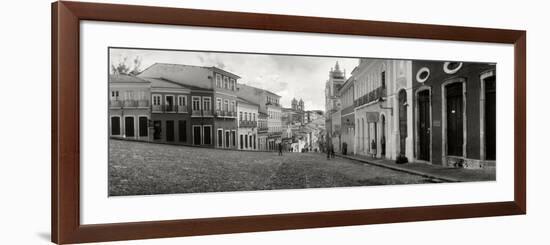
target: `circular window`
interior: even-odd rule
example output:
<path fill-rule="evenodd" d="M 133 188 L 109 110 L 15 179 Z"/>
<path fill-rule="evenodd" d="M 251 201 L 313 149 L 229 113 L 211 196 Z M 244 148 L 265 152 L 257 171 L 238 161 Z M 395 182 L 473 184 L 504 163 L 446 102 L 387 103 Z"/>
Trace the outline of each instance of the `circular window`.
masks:
<path fill-rule="evenodd" d="M 445 62 L 443 68 L 445 72 L 445 73 L 449 74 L 453 74 L 455 73 L 462 67 L 463 63 L 461 62 Z"/>
<path fill-rule="evenodd" d="M 430 71 L 427 67 L 423 67 L 417 72 L 416 77 L 417 82 L 422 83 L 423 83 L 428 79 L 430 75 Z"/>

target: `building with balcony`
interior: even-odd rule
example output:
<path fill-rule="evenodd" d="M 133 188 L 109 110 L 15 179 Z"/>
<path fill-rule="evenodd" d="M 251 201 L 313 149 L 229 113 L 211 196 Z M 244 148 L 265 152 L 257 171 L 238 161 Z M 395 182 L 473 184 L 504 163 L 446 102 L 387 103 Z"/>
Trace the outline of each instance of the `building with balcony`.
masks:
<path fill-rule="evenodd" d="M 110 137 L 117 138 L 147 141 L 150 139 L 149 119 L 150 119 L 150 82 L 134 76 L 121 74 L 114 74 L 109 76 L 109 133 Z"/>
<path fill-rule="evenodd" d="M 412 131 L 412 108 L 409 104 L 412 98 L 411 92 L 412 86 L 412 71 L 411 60 L 360 59 L 358 65 L 352 73 L 354 84 L 355 140 L 354 147 L 354 153 L 378 158 L 395 159 L 399 156 L 406 157 L 410 160 L 413 156 Z"/>
<path fill-rule="evenodd" d="M 267 122 L 268 116 L 266 113 L 258 112 L 257 136 L 258 138 L 258 149 L 262 151 L 267 151 L 268 149 L 267 145 L 268 131 L 268 127 Z"/>
<path fill-rule="evenodd" d="M 258 150 L 258 137 L 257 133 L 258 125 L 258 105 L 244 99 L 238 97 L 237 101 L 238 125 L 237 135 L 238 135 L 237 139 L 238 149 L 243 150 Z"/>
<path fill-rule="evenodd" d="M 145 78 L 150 78 L 167 81 L 177 84 L 189 89 L 186 102 L 189 118 L 182 126 L 188 127 L 187 134 L 185 136 L 188 144 L 220 148 L 237 148 L 237 142 L 236 138 L 237 130 L 236 92 L 238 76 L 227 71 L 214 67 L 207 67 L 177 64 L 155 63 L 140 73 L 139 76 Z"/>
<path fill-rule="evenodd" d="M 412 61 L 413 92 L 410 104 L 413 109 L 412 117 L 414 123 L 411 135 L 414 143 L 414 160 L 418 162 L 424 162 L 452 167 L 481 168 L 489 166 L 495 166 L 496 152 L 496 65 L 485 63 L 460 62 L 422 61 Z"/>
<path fill-rule="evenodd" d="M 183 85 L 163 78 L 140 77 L 151 83 L 151 105 L 150 109 L 151 115 L 150 119 L 152 131 L 152 136 L 150 140 L 154 142 L 176 144 L 191 144 L 190 117 L 191 112 L 189 103 L 192 87 Z"/>
<path fill-rule="evenodd" d="M 277 144 L 281 142 L 282 138 L 283 125 L 282 124 L 282 110 L 279 102 L 281 97 L 281 96 L 269 91 L 251 86 L 242 84 L 238 84 L 238 96 L 259 106 L 258 111 L 267 115 L 267 140 L 266 144 L 267 146 L 267 150 L 277 150 Z"/>
<path fill-rule="evenodd" d="M 342 153 L 350 154 L 354 154 L 355 134 L 355 122 L 354 99 L 354 78 L 352 74 L 347 80 L 339 90 L 338 95 L 341 99 L 341 108 L 342 108 L 339 112 L 341 120 L 340 122 L 339 137 L 338 139 L 339 143 L 338 147 Z"/>

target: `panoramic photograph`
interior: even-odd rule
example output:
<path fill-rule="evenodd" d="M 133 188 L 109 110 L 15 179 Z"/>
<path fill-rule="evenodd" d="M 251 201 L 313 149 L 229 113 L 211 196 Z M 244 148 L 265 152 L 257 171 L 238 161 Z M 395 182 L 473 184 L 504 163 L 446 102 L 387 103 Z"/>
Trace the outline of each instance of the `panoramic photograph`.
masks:
<path fill-rule="evenodd" d="M 462 61 L 413 60 L 360 57 L 336 57 L 284 54 L 269 54 L 115 47 L 108 48 L 108 120 L 108 196 L 119 196 L 298 189 L 492 181 L 496 179 L 496 64 Z"/>

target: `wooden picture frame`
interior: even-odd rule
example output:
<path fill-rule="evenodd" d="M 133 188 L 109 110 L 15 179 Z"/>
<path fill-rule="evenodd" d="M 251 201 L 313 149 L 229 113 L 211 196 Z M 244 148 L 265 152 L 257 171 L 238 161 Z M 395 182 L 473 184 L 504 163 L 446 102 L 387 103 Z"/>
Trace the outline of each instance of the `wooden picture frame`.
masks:
<path fill-rule="evenodd" d="M 432 220 L 511 215 L 526 214 L 526 31 L 402 23 L 279 15 L 154 7 L 59 1 L 52 4 L 52 78 L 52 102 L 51 208 L 51 241 L 60 244 L 186 236 L 327 227 Z M 80 147 L 79 44 L 79 23 L 85 20 L 230 28 L 352 35 L 440 40 L 501 43 L 514 45 L 514 84 L 515 88 L 514 109 L 515 114 L 514 201 L 502 202 L 357 210 L 213 218 L 89 225 L 80 224 Z"/>

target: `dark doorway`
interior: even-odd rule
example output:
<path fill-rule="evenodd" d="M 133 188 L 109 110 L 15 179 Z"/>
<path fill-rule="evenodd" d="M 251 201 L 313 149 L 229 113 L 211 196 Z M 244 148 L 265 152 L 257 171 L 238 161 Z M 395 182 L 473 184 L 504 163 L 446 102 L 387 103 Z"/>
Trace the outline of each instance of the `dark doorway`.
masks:
<path fill-rule="evenodd" d="M 447 137 L 447 155 L 458 156 L 463 156 L 463 87 L 462 83 L 454 83 L 446 86 L 446 101 L 447 99 L 446 107 L 447 131 L 446 129 Z"/>
<path fill-rule="evenodd" d="M 201 143 L 201 128 L 200 126 L 197 126 L 193 127 L 193 144 L 196 145 L 200 145 Z"/>
<path fill-rule="evenodd" d="M 217 132 L 217 137 L 218 147 L 221 147 L 219 148 L 223 147 L 223 132 L 220 128 Z"/>
<path fill-rule="evenodd" d="M 128 137 L 134 137 L 135 135 L 134 121 L 134 117 L 126 117 L 125 120 L 125 136 Z"/>
<path fill-rule="evenodd" d="M 154 133 L 153 137 L 156 141 L 157 140 L 161 139 L 161 131 L 162 133 L 161 126 L 161 121 L 157 120 L 156 119 L 153 123 Z"/>
<path fill-rule="evenodd" d="M 399 93 L 398 97 L 399 103 L 399 116 L 400 148 L 400 155 L 403 156 L 406 154 L 406 149 L 407 127 L 407 95 L 405 90 L 401 90 Z"/>
<path fill-rule="evenodd" d="M 173 142 L 175 137 L 174 132 L 174 121 L 172 120 L 167 120 L 166 123 L 166 140 L 170 142 Z"/>
<path fill-rule="evenodd" d="M 225 147 L 230 147 L 230 135 L 229 131 L 226 131 L 225 134 Z"/>
<path fill-rule="evenodd" d="M 139 136 L 142 137 L 147 137 L 148 135 L 148 118 L 146 117 L 139 117 Z"/>
<path fill-rule="evenodd" d="M 184 120 L 179 120 L 178 123 L 178 137 L 180 142 L 185 142 L 187 141 L 186 126 L 186 121 Z"/>
<path fill-rule="evenodd" d="M 418 147 L 419 145 L 418 154 L 418 159 L 428 161 L 430 161 L 430 145 L 431 141 L 430 136 L 431 131 L 430 106 L 430 97 L 429 99 L 430 94 L 428 90 L 425 90 L 418 93 L 418 123 L 417 127 L 418 133 Z"/>
<path fill-rule="evenodd" d="M 203 143 L 204 145 L 208 145 L 212 144 L 211 141 L 212 136 L 211 135 L 212 129 L 211 131 L 211 126 L 205 126 L 203 127 L 204 131 L 203 136 L 204 138 Z"/>
<path fill-rule="evenodd" d="M 496 160 L 496 91 L 495 76 L 486 78 L 484 81 L 485 83 L 485 140 L 486 160 Z"/>
<path fill-rule="evenodd" d="M 240 136 L 240 149 L 244 149 L 244 141 L 242 133 Z"/>
<path fill-rule="evenodd" d="M 111 117 L 111 135 L 120 135 L 120 117 Z"/>

